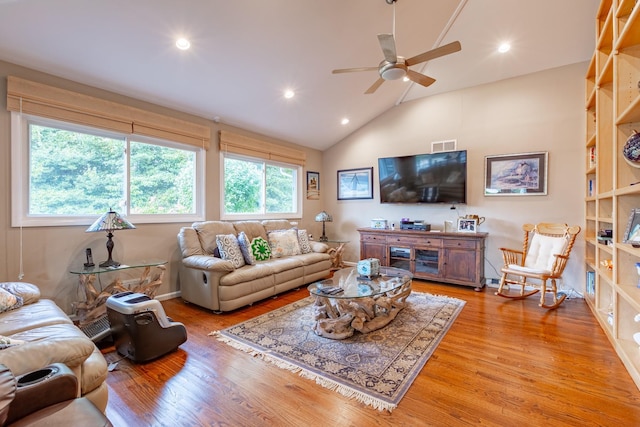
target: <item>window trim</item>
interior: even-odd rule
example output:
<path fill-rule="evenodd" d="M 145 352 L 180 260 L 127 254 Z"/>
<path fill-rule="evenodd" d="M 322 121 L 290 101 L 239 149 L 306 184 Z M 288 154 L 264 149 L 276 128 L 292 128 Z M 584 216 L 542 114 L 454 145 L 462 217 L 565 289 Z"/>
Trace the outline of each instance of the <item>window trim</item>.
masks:
<path fill-rule="evenodd" d="M 205 171 L 206 152 L 204 148 L 182 143 L 163 140 L 151 137 L 135 134 L 125 134 L 92 127 L 11 111 L 11 217 L 12 227 L 58 226 L 89 225 L 95 221 L 96 215 L 59 216 L 47 215 L 28 215 L 29 179 L 29 148 L 28 127 L 30 123 L 62 129 L 125 139 L 127 150 L 131 141 L 145 143 L 194 152 L 196 156 L 195 163 L 196 184 L 195 195 L 195 214 L 130 214 L 128 205 L 129 193 L 129 174 L 128 155 L 125 175 L 126 185 L 125 195 L 127 207 L 112 207 L 127 217 L 133 224 L 152 223 L 176 223 L 202 221 L 205 217 L 204 212 L 206 188 Z"/>
<path fill-rule="evenodd" d="M 220 154 L 220 218 L 224 221 L 253 220 L 282 219 L 302 219 L 303 199 L 303 167 L 300 165 L 270 160 L 263 158 L 221 151 Z M 227 156 L 230 158 L 263 163 L 274 166 L 282 166 L 296 170 L 296 212 L 288 213 L 269 213 L 247 214 L 229 214 L 225 212 L 225 174 L 224 161 Z"/>

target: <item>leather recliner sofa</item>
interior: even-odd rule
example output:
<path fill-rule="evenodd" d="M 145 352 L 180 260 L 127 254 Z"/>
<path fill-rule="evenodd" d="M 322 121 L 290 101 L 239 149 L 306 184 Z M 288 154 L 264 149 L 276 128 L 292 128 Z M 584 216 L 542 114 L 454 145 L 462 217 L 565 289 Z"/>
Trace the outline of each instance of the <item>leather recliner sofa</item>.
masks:
<path fill-rule="evenodd" d="M 67 366 L 77 379 L 76 397 L 87 397 L 102 413 L 106 409 L 108 394 L 106 382 L 108 367 L 105 358 L 96 346 L 51 299 L 41 299 L 39 290 L 36 285 L 20 282 L 0 282 L 0 294 L 4 294 L 7 288 L 18 296 L 20 303 L 18 308 L 0 307 L 6 311 L 0 313 L 0 364 L 4 365 L 17 377 L 55 363 L 61 363 Z"/>

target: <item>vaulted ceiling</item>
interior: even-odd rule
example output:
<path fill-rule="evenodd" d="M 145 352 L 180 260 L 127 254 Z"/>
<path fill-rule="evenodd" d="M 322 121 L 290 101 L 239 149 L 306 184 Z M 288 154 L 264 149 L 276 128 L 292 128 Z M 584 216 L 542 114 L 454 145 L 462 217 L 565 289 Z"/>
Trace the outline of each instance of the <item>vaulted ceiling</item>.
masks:
<path fill-rule="evenodd" d="M 0 59 L 68 79 L 215 120 L 272 137 L 323 150 L 335 144 L 355 130 L 400 103 L 448 91 L 464 88 L 591 59 L 595 41 L 595 15 L 600 0 L 398 0 L 394 6 L 383 0 L 123 0 L 94 1 L 78 0 L 0 0 Z M 376 66 L 384 58 L 376 34 L 394 32 L 398 54 L 407 58 L 458 39 L 463 50 L 410 68 L 437 79 L 429 88 L 399 80 L 386 82 L 372 95 L 363 94 L 379 76 L 376 71 L 332 75 L 332 69 Z M 181 36 L 190 39 L 191 49 L 182 52 L 174 43 Z M 511 51 L 500 55 L 496 49 L 501 42 L 511 42 Z M 282 93 L 290 88 L 296 95 L 288 100 Z M 346 116 L 350 121 L 345 126 L 340 123 Z"/>

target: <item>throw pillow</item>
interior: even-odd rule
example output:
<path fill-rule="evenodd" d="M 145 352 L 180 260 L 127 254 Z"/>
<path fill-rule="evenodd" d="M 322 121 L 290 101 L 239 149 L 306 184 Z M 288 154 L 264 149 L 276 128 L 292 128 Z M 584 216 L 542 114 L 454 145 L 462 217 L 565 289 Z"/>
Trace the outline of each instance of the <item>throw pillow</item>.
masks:
<path fill-rule="evenodd" d="M 288 230 L 282 230 L 272 231 L 268 233 L 268 236 L 272 257 L 277 258 L 288 256 L 298 255 L 301 253 L 298 238 L 298 234 L 296 229 L 290 229 Z"/>
<path fill-rule="evenodd" d="M 254 265 L 256 262 L 256 258 L 253 256 L 251 248 L 251 243 L 248 238 L 244 231 L 241 231 L 238 235 L 237 240 L 244 259 L 245 263 L 249 265 Z"/>
<path fill-rule="evenodd" d="M 21 307 L 23 305 L 23 301 L 22 297 L 17 296 L 4 289 L 0 289 L 0 312 L 4 312 L 10 310 Z"/>
<path fill-rule="evenodd" d="M 252 240 L 251 245 L 251 251 L 254 258 L 258 261 L 263 261 L 268 260 L 271 256 L 271 250 L 269 244 L 266 240 L 261 237 L 257 237 Z"/>
<path fill-rule="evenodd" d="M 244 258 L 239 246 L 237 238 L 234 234 L 225 234 L 223 235 L 216 235 L 216 242 L 218 248 L 219 248 L 222 259 L 231 261 L 231 262 L 235 269 L 241 267 L 246 264 Z"/>
<path fill-rule="evenodd" d="M 25 341 L 11 338 L 11 337 L 4 336 L 0 335 L 0 350 L 19 345 L 25 343 Z"/>
<path fill-rule="evenodd" d="M 6 290 L 12 294 L 22 298 L 24 305 L 30 304 L 36 302 L 40 299 L 40 292 L 39 288 L 35 285 L 30 283 L 22 282 L 5 282 L 0 284 L 0 288 Z"/>
<path fill-rule="evenodd" d="M 311 253 L 312 249 L 310 245 L 310 241 L 308 237 L 307 230 L 298 230 L 298 237 L 300 248 L 302 254 Z"/>

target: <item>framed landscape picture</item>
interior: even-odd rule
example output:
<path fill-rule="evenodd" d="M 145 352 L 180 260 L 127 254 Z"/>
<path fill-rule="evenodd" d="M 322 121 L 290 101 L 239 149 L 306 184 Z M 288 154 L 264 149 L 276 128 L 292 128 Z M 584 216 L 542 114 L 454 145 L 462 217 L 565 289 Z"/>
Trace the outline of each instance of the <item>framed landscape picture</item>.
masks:
<path fill-rule="evenodd" d="M 548 152 L 536 152 L 531 153 L 491 156 L 485 156 L 485 196 L 505 196 L 547 195 L 547 174 Z"/>
<path fill-rule="evenodd" d="M 342 170 L 337 170 L 337 200 L 343 200 L 366 199 L 373 199 L 373 167 L 366 168 Z"/>

